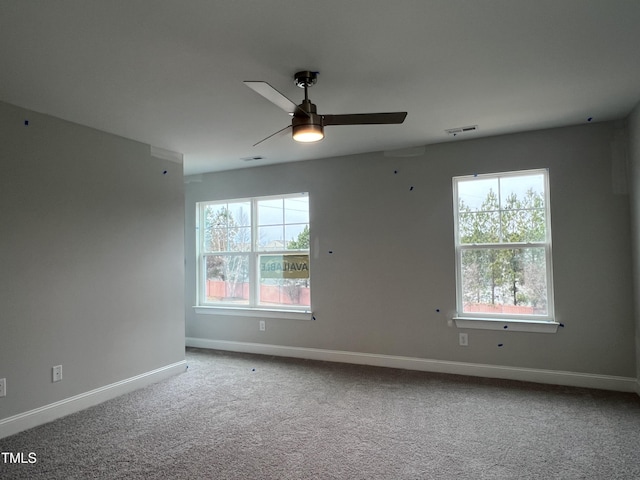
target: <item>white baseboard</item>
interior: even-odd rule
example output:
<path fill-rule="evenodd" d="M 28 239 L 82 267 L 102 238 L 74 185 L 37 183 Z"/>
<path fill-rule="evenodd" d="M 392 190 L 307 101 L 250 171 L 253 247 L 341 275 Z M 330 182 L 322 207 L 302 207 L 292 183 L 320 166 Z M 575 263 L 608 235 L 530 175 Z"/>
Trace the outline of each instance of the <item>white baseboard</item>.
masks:
<path fill-rule="evenodd" d="M 289 357 L 395 368 L 442 373 L 514 380 L 556 385 L 590 388 L 627 392 L 640 392 L 640 383 L 635 378 L 550 370 L 513 367 L 437 360 L 398 356 L 342 351 L 241 342 L 186 337 L 186 345 L 192 347 Z"/>
<path fill-rule="evenodd" d="M 0 420 L 0 439 L 5 437 L 54 420 L 135 390 L 185 371 L 186 367 L 186 359 L 115 383 L 108 385 L 44 406 Z"/>

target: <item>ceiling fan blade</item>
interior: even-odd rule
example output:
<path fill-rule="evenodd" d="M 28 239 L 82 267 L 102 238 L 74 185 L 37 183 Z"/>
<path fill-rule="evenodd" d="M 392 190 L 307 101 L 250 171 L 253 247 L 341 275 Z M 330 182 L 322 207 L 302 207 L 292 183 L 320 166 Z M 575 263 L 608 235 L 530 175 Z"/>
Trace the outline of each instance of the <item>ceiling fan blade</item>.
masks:
<path fill-rule="evenodd" d="M 254 144 L 253 147 L 254 147 L 263 142 L 271 138 L 280 134 L 280 135 L 284 135 L 284 134 L 287 130 L 291 128 L 291 125 L 288 125 L 282 129 L 270 135 Z"/>
<path fill-rule="evenodd" d="M 373 124 L 399 124 L 403 123 L 407 115 L 407 112 L 392 112 L 390 113 L 372 113 L 350 114 L 326 115 L 322 115 L 323 119 L 323 125 L 327 126 L 332 125 L 350 125 Z"/>
<path fill-rule="evenodd" d="M 262 81 L 244 81 L 243 83 L 262 96 L 291 115 L 295 112 L 301 112 L 308 116 L 310 115 L 300 108 L 292 101 L 286 97 L 266 82 Z"/>

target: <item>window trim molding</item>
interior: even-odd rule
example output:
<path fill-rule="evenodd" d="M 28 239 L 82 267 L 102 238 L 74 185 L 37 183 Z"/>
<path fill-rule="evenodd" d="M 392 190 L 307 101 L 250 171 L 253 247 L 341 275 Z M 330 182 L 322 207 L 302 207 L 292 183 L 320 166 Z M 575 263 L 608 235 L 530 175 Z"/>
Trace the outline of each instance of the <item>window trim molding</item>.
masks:
<path fill-rule="evenodd" d="M 309 192 L 291 192 L 281 194 L 214 200 L 203 200 L 195 203 L 196 210 L 195 214 L 196 220 L 196 303 L 193 307 L 197 314 L 212 315 L 223 315 L 274 318 L 286 318 L 306 320 L 312 320 L 311 305 L 292 306 L 280 305 L 273 307 L 259 302 L 258 263 L 260 255 L 266 255 L 307 254 L 311 260 L 311 246 L 306 250 L 261 250 L 256 247 L 257 240 L 258 216 L 257 202 L 266 199 L 281 199 L 305 197 L 310 198 Z M 233 202 L 248 202 L 251 206 L 250 218 L 251 232 L 251 248 L 247 251 L 232 252 L 206 253 L 202 251 L 201 238 L 204 221 L 203 206 L 229 203 Z M 249 301 L 245 303 L 224 302 L 208 303 L 203 301 L 205 297 L 205 285 L 202 281 L 205 268 L 203 258 L 207 254 L 234 255 L 246 255 L 249 260 L 249 269 L 256 277 L 256 282 L 249 282 Z M 307 224 L 310 229 L 310 220 Z"/>
<path fill-rule="evenodd" d="M 452 319 L 458 329 L 477 329 L 488 330 L 511 331 L 522 332 L 545 333 L 557 333 L 558 328 L 563 325 L 557 321 L 534 320 L 517 320 L 510 318 L 483 318 L 473 317 L 457 316 Z"/>
<path fill-rule="evenodd" d="M 192 307 L 196 314 L 202 315 L 225 316 L 259 317 L 262 318 L 273 318 L 299 320 L 314 320 L 313 312 L 309 309 L 303 310 L 275 309 L 252 307 L 207 306 L 200 306 L 196 305 Z"/>
<path fill-rule="evenodd" d="M 558 328 L 561 324 L 555 320 L 555 308 L 553 278 L 551 218 L 549 168 L 530 169 L 467 175 L 460 175 L 452 177 L 452 183 L 454 222 L 455 274 L 456 284 L 456 314 L 452 319 L 458 328 L 473 328 L 491 330 L 506 330 L 551 333 L 556 333 Z M 476 244 L 462 245 L 459 238 L 458 181 L 467 178 L 500 178 L 514 176 L 522 176 L 528 174 L 542 174 L 544 179 L 545 196 L 546 238 L 544 242 L 523 242 L 492 244 Z M 488 313 L 472 313 L 463 311 L 461 276 L 461 252 L 466 249 L 499 248 L 544 248 L 545 252 L 547 291 L 547 315 L 527 315 Z"/>

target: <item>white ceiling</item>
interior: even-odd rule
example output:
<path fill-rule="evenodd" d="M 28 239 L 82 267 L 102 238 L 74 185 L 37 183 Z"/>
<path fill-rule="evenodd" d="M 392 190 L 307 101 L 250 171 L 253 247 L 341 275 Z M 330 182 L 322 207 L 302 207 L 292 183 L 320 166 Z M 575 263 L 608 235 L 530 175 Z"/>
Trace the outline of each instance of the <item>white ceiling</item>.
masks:
<path fill-rule="evenodd" d="M 566 125 L 624 118 L 640 99 L 640 0 L 325 0 L 319 1 L 265 0 L 0 0 L 0 100 L 184 154 L 185 174 L 249 167 L 264 164 L 413 147 L 458 139 Z M 291 121 L 287 114 L 245 86 L 243 80 L 265 80 L 298 104 L 304 92 L 293 84 L 293 74 L 300 70 L 320 71 L 318 82 L 308 93 L 321 114 L 408 111 L 403 125 L 328 126 L 324 140 L 315 144 L 298 144 L 287 136 L 275 137 L 253 148 L 255 142 L 286 126 Z M 454 139 L 445 133 L 445 129 L 477 124 L 480 130 Z M 263 160 L 247 162 L 241 158 L 264 156 Z"/>

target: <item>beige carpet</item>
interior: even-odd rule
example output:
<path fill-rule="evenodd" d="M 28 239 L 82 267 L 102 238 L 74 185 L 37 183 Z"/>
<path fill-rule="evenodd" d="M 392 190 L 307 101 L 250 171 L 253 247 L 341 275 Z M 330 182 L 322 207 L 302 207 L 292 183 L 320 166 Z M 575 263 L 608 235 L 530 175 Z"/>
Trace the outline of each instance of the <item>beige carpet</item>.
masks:
<path fill-rule="evenodd" d="M 171 379 L 20 434 L 0 440 L 1 452 L 35 452 L 37 463 L 12 465 L 0 462 L 0 479 L 437 479 L 640 479 L 640 398 L 636 395 L 331 363 L 188 349 L 188 371 Z"/>

